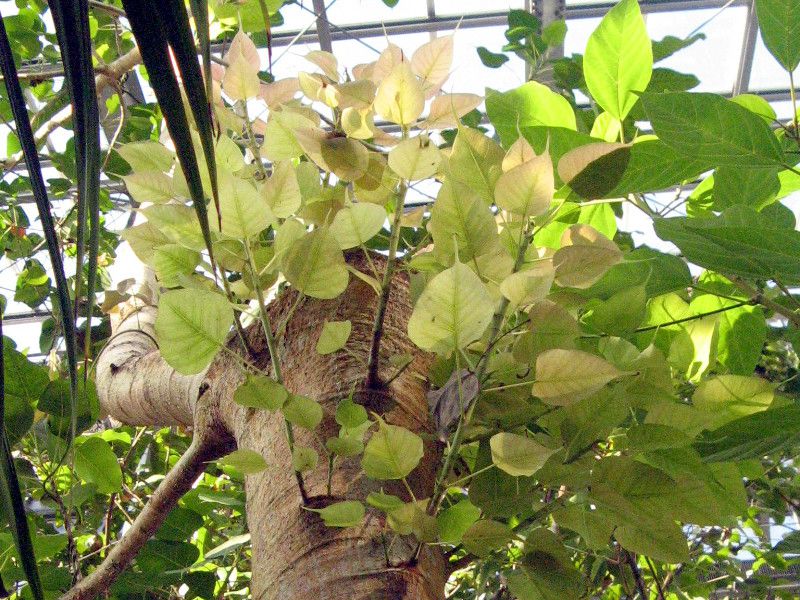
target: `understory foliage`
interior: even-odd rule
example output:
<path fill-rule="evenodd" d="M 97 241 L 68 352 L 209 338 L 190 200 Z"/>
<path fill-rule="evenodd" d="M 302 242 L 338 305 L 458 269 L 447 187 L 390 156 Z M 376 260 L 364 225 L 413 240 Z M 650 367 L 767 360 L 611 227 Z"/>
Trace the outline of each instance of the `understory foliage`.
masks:
<path fill-rule="evenodd" d="M 734 98 L 690 91 L 697 79 L 654 64 L 702 38 L 649 40 L 637 0 L 621 0 L 593 32 L 583 55 L 551 60 L 548 51 L 563 42 L 564 23 L 544 27 L 523 11 L 511 11 L 505 49 L 529 61 L 534 79 L 515 89 L 478 95 L 443 91 L 452 67 L 453 36 L 438 37 L 414 51 L 389 44 L 373 63 L 354 65 L 321 50 L 307 53 L 308 70 L 274 82 L 254 41 L 264 40 L 263 2 L 213 3 L 211 36 L 229 40 L 222 60 L 211 64 L 215 175 L 198 160 L 207 209 L 208 240 L 198 218 L 191 189 L 156 104 L 123 105 L 120 92 L 106 101 L 107 119 L 117 118 L 118 135 L 102 169 L 124 184 L 142 219 L 119 234 L 152 270 L 160 287 L 156 331 L 162 357 L 181 374 L 201 373 L 236 332 L 235 323 L 260 322 L 274 342 L 265 303 L 293 288 L 308 298 L 334 299 L 357 277 L 380 297 L 396 272 L 409 275 L 414 304 L 407 335 L 421 349 L 437 355 L 429 376 L 432 423 L 447 448 L 430 498 L 369 494 L 314 509 L 330 527 L 358 527 L 368 511 L 385 514 L 387 540 L 400 535 L 443 547 L 455 569 L 446 592 L 451 598 L 702 598 L 723 587 L 762 595 L 800 551 L 795 532 L 774 546 L 762 526 L 782 522 L 800 505 L 794 458 L 800 445 L 796 343 L 799 339 L 800 233 L 785 200 L 800 189 L 798 115 L 783 123 L 766 100 L 748 93 Z M 43 328 L 42 348 L 54 350 L 46 367 L 30 361 L 6 339 L 5 423 L 25 496 L 45 597 L 56 597 L 103 558 L 189 443 L 182 431 L 97 426 L 97 398 L 90 377 L 72 404 L 56 351 L 64 331 L 52 320 Z M 242 447 L 210 467 L 111 590 L 110 598 L 248 598 L 249 540 L 244 515 L 243 477 L 270 467 L 271 458 Z M 336 408 L 339 436 L 324 440 L 325 453 L 291 444 L 293 466 L 299 473 L 357 455 L 368 478 L 403 481 L 423 459 L 423 436 L 387 423 L 347 397 Z M 1 182 L 4 257 L 20 264 L 15 301 L 46 307 L 54 291 L 39 253 L 43 245 L 19 199 L 30 183 L 22 176 Z M 293 395 L 282 386 L 280 369 L 260 373 L 242 359 L 247 376 L 234 401 L 259 410 L 282 412 L 290 428 L 316 429 L 324 415 L 316 399 Z M 790 74 L 800 62 L 800 12 L 791 0 L 757 0 L 763 42 Z M 54 60 L 53 36 L 44 30 L 45 4 L 31 2 L 4 22 L 18 37 L 16 61 Z M 109 63 L 134 47 L 120 11 L 97 10 L 91 14 L 96 59 Z M 0 575 L 12 597 L 31 597 L 10 533 L 0 533 Z M 617 227 L 622 214 L 639 213 L 674 253 L 650 248 Z M 328 321 L 311 353 L 348 353 L 350 321 Z M 60 175 L 48 181 L 53 198 L 66 195 L 75 177 L 75 148 L 49 155 Z M 98 348 L 108 334 L 108 317 L 132 292 L 125 287 L 108 291 L 92 327 Z M 65 93 L 45 77 L 27 87 L 44 106 L 65 106 Z M 67 208 L 59 218 L 64 253 L 74 257 L 76 214 Z M 100 267 L 112 263 L 118 235 L 102 228 Z M 204 157 L 202 129 L 192 122 L 194 154 Z M 481 49 L 483 63 L 499 67 L 507 56 Z M 380 356 L 399 374 L 411 356 Z M 369 268 L 357 270 L 345 253 L 362 252 Z M 10 135 L 7 168 L 17 150 Z M 280 3 L 264 6 L 276 20 Z M 106 218 L 114 205 L 101 197 Z M 80 435 L 70 435 L 71 416 Z"/>

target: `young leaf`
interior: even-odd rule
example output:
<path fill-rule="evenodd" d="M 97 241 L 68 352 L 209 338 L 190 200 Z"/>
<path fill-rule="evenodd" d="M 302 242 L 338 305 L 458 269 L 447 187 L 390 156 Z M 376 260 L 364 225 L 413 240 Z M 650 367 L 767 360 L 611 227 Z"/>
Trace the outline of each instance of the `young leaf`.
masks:
<path fill-rule="evenodd" d="M 495 186 L 501 173 L 501 165 L 504 155 L 503 151 L 497 143 L 477 130 L 462 126 L 458 131 L 448 163 L 448 177 L 454 181 L 463 184 L 479 196 L 488 205 L 493 204 Z"/>
<path fill-rule="evenodd" d="M 316 451 L 312 448 L 300 446 L 295 446 L 292 455 L 292 468 L 297 472 L 303 472 L 315 469 L 318 463 L 319 457 Z"/>
<path fill-rule="evenodd" d="M 530 477 L 540 469 L 555 451 L 542 445 L 530 438 L 512 433 L 500 432 L 491 437 L 490 442 L 493 463 L 500 469 L 513 476 L 523 476 Z"/>
<path fill-rule="evenodd" d="M 411 340 L 421 348 L 441 354 L 448 354 L 452 351 L 463 348 L 483 334 L 492 317 L 493 311 L 493 302 L 484 284 L 474 272 L 462 263 L 456 262 L 452 267 L 435 276 L 428 284 L 416 304 L 408 324 L 408 333 Z"/>
<path fill-rule="evenodd" d="M 216 292 L 200 289 L 183 289 L 166 292 L 160 297 L 155 329 L 161 354 L 168 363 L 179 372 L 185 374 L 199 373 L 208 366 L 224 342 L 233 323 L 233 311 L 225 297 Z"/>
<path fill-rule="evenodd" d="M 286 420 L 293 424 L 311 431 L 313 431 L 322 420 L 323 416 L 323 410 L 320 404 L 316 401 L 305 396 L 295 395 L 291 395 L 282 407 L 282 411 Z"/>
<path fill-rule="evenodd" d="M 210 218 L 213 228 L 226 236 L 241 240 L 245 240 L 259 234 L 273 222 L 273 216 L 264 197 L 250 182 L 225 172 L 220 171 L 219 185 L 221 228 L 219 226 L 220 221 L 217 217 L 216 209 L 212 204 L 210 212 Z"/>
<path fill-rule="evenodd" d="M 429 178 L 435 174 L 441 161 L 441 153 L 436 145 L 430 142 L 426 136 L 422 135 L 414 138 L 410 138 L 401 142 L 389 152 L 388 159 L 389 167 L 400 177 L 409 181 L 415 181 Z"/>
<path fill-rule="evenodd" d="M 354 527 L 360 525 L 364 518 L 365 514 L 365 509 L 363 504 L 358 501 L 342 501 L 330 505 L 322 509 L 305 509 L 318 513 L 328 527 Z"/>
<path fill-rule="evenodd" d="M 301 205 L 302 197 L 298 181 L 293 167 L 289 161 L 282 161 L 274 163 L 271 176 L 264 182 L 263 193 L 269 207 L 275 217 L 282 219 L 288 218 L 297 212 Z"/>
<path fill-rule="evenodd" d="M 592 354 L 576 350 L 552 349 L 539 354 L 536 363 L 536 379 L 532 388 L 532 394 L 547 404 L 565 406 L 569 405 L 598 391 L 611 381 L 627 374 L 606 361 Z"/>
<path fill-rule="evenodd" d="M 403 61 L 396 65 L 388 76 L 379 83 L 374 103 L 374 108 L 377 113 L 388 121 L 401 125 L 409 125 L 415 122 L 424 109 L 424 94 L 422 85 L 411 69 L 407 62 Z"/>
<path fill-rule="evenodd" d="M 549 154 L 546 152 L 542 154 L 508 170 L 498 178 L 494 192 L 495 203 L 501 208 L 519 215 L 530 217 L 539 216 L 548 210 L 555 191 L 554 184 L 553 166 Z"/>
<path fill-rule="evenodd" d="M 596 30 L 590 35 L 583 62 L 586 84 L 592 96 L 602 108 L 620 120 L 624 119 L 638 99 L 634 92 L 644 92 L 651 78 L 653 59 L 651 42 L 637 0 L 622 0 L 607 13 Z"/>
<path fill-rule="evenodd" d="M 217 464 L 221 466 L 229 466 L 246 475 L 258 473 L 266 469 L 268 465 L 266 461 L 261 454 L 253 450 L 247 449 L 238 449 L 218 460 Z"/>
<path fill-rule="evenodd" d="M 288 392 L 282 385 L 273 379 L 262 375 L 254 375 L 248 374 L 245 382 L 238 387 L 234 393 L 233 399 L 236 403 L 246 407 L 270 410 L 278 410 L 282 408 L 288 397 Z"/>
<path fill-rule="evenodd" d="M 614 265 L 620 262 L 623 254 L 613 242 L 588 225 L 575 225 L 566 230 L 562 237 L 562 246 L 553 256 L 553 264 L 556 270 L 555 277 L 558 284 L 562 286 L 586 289 L 595 283 Z"/>
<path fill-rule="evenodd" d="M 365 448 L 361 464 L 366 475 L 373 479 L 401 479 L 410 474 L 419 463 L 424 452 L 422 439 L 414 433 L 402 427 L 387 424 L 379 420 L 379 429 L 372 435 Z"/>
<path fill-rule="evenodd" d="M 460 119 L 465 115 L 479 106 L 483 100 L 483 97 L 473 94 L 444 94 L 436 96 L 432 101 L 428 115 L 424 122 L 420 126 L 430 129 L 439 129 L 447 127 L 456 127 Z"/>
<path fill-rule="evenodd" d="M 336 422 L 342 427 L 350 429 L 358 428 L 366 422 L 368 418 L 366 410 L 363 406 L 354 402 L 349 397 L 338 403 L 335 415 Z"/>
<path fill-rule="evenodd" d="M 411 63 L 412 69 L 421 79 L 422 88 L 426 98 L 433 96 L 441 87 L 449 75 L 453 59 L 453 34 L 436 38 L 418 48 L 412 56 Z"/>
<path fill-rule="evenodd" d="M 333 353 L 343 348 L 346 344 L 350 336 L 352 329 L 352 324 L 350 320 L 344 321 L 325 321 L 322 331 L 316 345 L 316 349 L 317 353 L 324 355 Z"/>

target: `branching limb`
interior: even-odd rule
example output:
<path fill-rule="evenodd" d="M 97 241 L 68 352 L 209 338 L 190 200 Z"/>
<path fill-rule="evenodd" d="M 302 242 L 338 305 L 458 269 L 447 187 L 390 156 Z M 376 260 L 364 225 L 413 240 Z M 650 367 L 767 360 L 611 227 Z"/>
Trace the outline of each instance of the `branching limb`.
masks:
<path fill-rule="evenodd" d="M 778 303 L 771 299 L 766 297 L 758 290 L 738 276 L 731 276 L 730 279 L 737 287 L 751 298 L 753 302 L 757 303 L 788 319 L 794 326 L 800 326 L 800 314 Z"/>
<path fill-rule="evenodd" d="M 164 478 L 130 528 L 96 569 L 61 597 L 61 600 L 88 600 L 98 597 L 106 591 L 123 571 L 127 569 L 144 545 L 158 529 L 183 495 L 188 492 L 205 468 L 205 463 L 218 457 L 223 453 L 218 444 L 207 441 L 199 431 L 187 450 Z"/>

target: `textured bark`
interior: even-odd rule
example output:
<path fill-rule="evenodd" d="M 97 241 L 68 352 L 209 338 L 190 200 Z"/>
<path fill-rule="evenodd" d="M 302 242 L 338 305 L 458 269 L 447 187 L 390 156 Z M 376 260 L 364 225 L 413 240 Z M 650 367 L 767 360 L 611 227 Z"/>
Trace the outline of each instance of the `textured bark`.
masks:
<path fill-rule="evenodd" d="M 211 423 L 222 445 L 232 438 L 238 446 L 260 452 L 271 467 L 246 479 L 248 525 L 252 538 L 252 595 L 253 599 L 334 600 L 428 600 L 441 599 L 447 575 L 445 558 L 436 546 L 425 546 L 415 562 L 415 539 L 394 537 L 380 512 L 369 510 L 363 526 L 343 529 L 327 528 L 317 514 L 304 509 L 292 469 L 282 415 L 240 407 L 232 401 L 233 393 L 245 376 L 231 353 L 221 353 L 205 374 L 191 377 L 173 374 L 157 353 L 155 341 L 145 334 L 131 332 L 119 335 L 97 367 L 102 408 L 126 423 L 190 424 L 200 419 Z M 286 387 L 292 392 L 319 400 L 326 416 L 314 433 L 295 428 L 296 444 L 315 448 L 321 457 L 319 467 L 303 476 L 313 508 L 345 499 L 363 500 L 370 491 L 383 490 L 409 500 L 407 491 L 397 482 L 372 482 L 361 473 L 359 457 L 336 460 L 330 497 L 327 492 L 328 472 L 323 440 L 339 434 L 334 415 L 337 402 L 355 390 L 354 399 L 392 424 L 400 425 L 422 434 L 432 434 L 425 394 L 431 356 L 419 351 L 408 339 L 406 329 L 411 310 L 407 277 L 396 275 L 384 322 L 380 379 L 386 381 L 396 374 L 386 359 L 393 354 L 412 354 L 414 363 L 382 390 L 363 390 L 372 327 L 379 298 L 369 286 L 353 277 L 346 292 L 334 300 L 322 301 L 305 298 L 296 304 L 297 295 L 290 290 L 268 307 L 273 327 L 280 333 L 278 350 Z M 346 350 L 322 357 L 314 349 L 325 320 L 351 320 L 353 328 Z M 430 497 L 441 451 L 437 442 L 429 441 L 421 464 L 408 479 L 417 499 Z M 271 370 L 264 333 L 257 323 L 246 330 L 255 355 L 249 359 L 262 370 Z M 151 327 L 153 311 L 149 308 L 130 329 Z M 358 258 L 350 257 L 350 263 L 367 270 Z M 238 344 L 231 340 L 230 349 L 238 352 Z M 382 257 L 373 258 L 382 268 Z"/>

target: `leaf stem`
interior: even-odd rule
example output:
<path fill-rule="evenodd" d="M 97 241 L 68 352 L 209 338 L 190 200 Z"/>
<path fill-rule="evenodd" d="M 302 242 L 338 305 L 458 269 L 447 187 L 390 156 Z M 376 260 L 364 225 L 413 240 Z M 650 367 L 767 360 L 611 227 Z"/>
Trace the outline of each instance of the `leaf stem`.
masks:
<path fill-rule="evenodd" d="M 259 316 L 265 335 L 268 350 L 274 373 L 274 378 L 278 383 L 283 384 L 283 378 L 273 333 L 268 313 L 266 307 L 264 295 L 258 280 L 258 270 L 247 240 L 245 240 L 244 246 L 253 286 L 256 292 L 259 309 Z M 295 444 L 293 426 L 288 420 L 284 419 L 285 428 L 289 451 L 293 456 Z M 308 498 L 302 474 L 298 471 L 294 471 L 295 476 L 303 503 L 308 504 Z"/>
<path fill-rule="evenodd" d="M 378 375 L 380 346 L 382 337 L 384 320 L 392 285 L 392 281 L 397 262 L 397 253 L 399 242 L 403 210 L 409 183 L 405 180 L 401 180 L 396 203 L 390 238 L 389 252 L 386 263 L 375 319 L 373 323 L 370 348 L 367 366 L 366 389 L 374 389 L 378 387 L 379 381 Z"/>
<path fill-rule="evenodd" d="M 453 440 L 445 458 L 442 468 L 437 476 L 428 509 L 429 514 L 434 513 L 441 499 L 444 486 L 444 481 L 449 473 L 454 461 L 458 455 L 463 439 L 465 427 L 469 422 L 477 404 L 476 400 L 466 414 L 461 414 Z M 495 338 L 499 335 L 510 301 L 504 296 L 493 316 L 487 347 L 491 348 Z M 534 236 L 529 233 L 530 221 L 525 227 L 516 258 L 513 272 L 518 272 L 524 264 L 527 250 Z M 477 366 L 476 375 L 480 383 L 485 375 L 488 363 L 489 352 L 485 352 Z M 458 368 L 458 354 L 456 354 L 456 363 Z"/>

